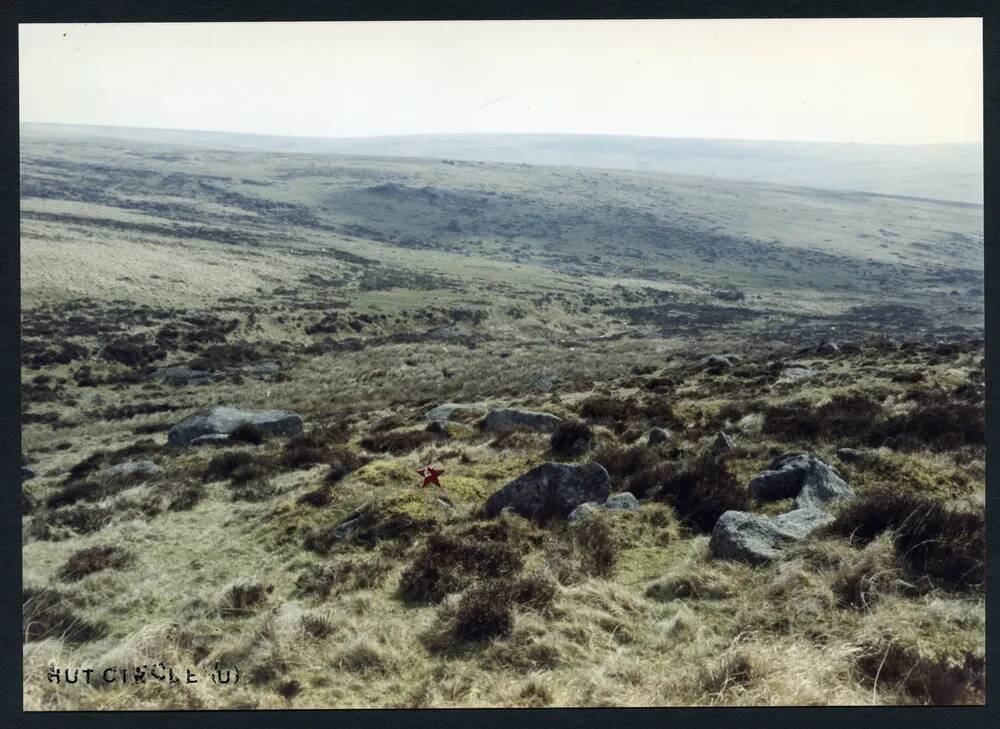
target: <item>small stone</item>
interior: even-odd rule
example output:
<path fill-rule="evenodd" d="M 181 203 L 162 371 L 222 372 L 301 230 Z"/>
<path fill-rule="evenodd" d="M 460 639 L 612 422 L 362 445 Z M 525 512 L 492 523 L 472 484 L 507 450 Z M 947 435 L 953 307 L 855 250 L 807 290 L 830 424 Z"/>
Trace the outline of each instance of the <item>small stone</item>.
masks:
<path fill-rule="evenodd" d="M 674 437 L 670 430 L 660 427 L 651 428 L 647 436 L 647 444 L 651 446 L 672 442 Z"/>
<path fill-rule="evenodd" d="M 597 502 L 586 502 L 575 507 L 570 513 L 567 518 L 569 522 L 574 523 L 579 522 L 602 510 L 600 506 Z"/>
<path fill-rule="evenodd" d="M 640 505 L 636 497 L 631 492 L 620 492 L 609 496 L 602 507 L 611 510 L 631 510 L 638 509 Z"/>

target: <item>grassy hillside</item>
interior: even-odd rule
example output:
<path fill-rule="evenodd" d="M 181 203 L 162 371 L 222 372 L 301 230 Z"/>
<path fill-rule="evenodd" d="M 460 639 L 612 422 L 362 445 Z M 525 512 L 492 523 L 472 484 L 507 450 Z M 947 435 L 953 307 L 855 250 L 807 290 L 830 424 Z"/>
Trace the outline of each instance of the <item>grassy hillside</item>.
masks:
<path fill-rule="evenodd" d="M 22 124 L 22 135 L 40 138 L 72 136 L 85 141 L 103 137 L 133 142 L 172 143 L 218 149 L 427 158 L 665 172 L 810 187 L 929 198 L 979 204 L 983 201 L 983 148 L 981 144 L 891 145 L 669 138 L 576 134 L 450 134 L 345 138 L 312 138 L 214 132 L 69 125 Z"/>
<path fill-rule="evenodd" d="M 982 206 L 638 172 L 493 163 L 228 150 L 52 134 L 21 140 L 22 438 L 30 479 L 23 481 L 24 691 L 28 709 L 445 706 L 974 703 L 984 700 Z M 789 503 L 756 504 L 746 486 L 776 455 L 789 450 L 815 451 L 845 477 L 859 501 L 832 509 L 838 521 L 767 567 L 712 558 L 708 533 L 725 508 L 779 514 Z M 616 490 L 640 497 L 636 510 L 601 513 L 578 524 L 484 517 L 479 507 L 506 482 L 545 461 L 603 464 Z M 304 434 L 189 446 L 167 444 L 167 430 L 185 416 L 215 404 L 296 411 L 306 421 Z M 240 668 L 239 686 L 58 686 L 45 679 L 47 667 L 129 666 L 161 662 L 208 671 L 217 664 Z M 474 414 L 429 426 L 425 412 L 448 402 L 545 410 L 571 424 L 557 433 L 485 431 Z M 445 471 L 439 488 L 421 489 L 416 469 L 431 460 Z M 107 477 L 107 466 L 149 460 L 156 472 Z M 726 371 L 705 370 L 702 356 L 734 353 Z M 710 456 L 719 430 L 735 438 L 728 454 Z M 649 446 L 652 427 L 669 428 L 674 440 Z M 567 427 L 584 438 L 585 449 L 567 448 Z M 350 517 L 355 531 L 335 532 Z"/>

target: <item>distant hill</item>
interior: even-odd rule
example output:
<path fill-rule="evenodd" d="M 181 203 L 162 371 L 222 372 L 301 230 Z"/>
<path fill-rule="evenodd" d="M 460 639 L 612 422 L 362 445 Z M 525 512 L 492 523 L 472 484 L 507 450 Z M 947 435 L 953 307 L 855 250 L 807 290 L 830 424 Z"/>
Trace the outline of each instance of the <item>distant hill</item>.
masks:
<path fill-rule="evenodd" d="M 466 134 L 395 136 L 355 138 L 315 138 L 182 130 L 26 123 L 21 125 L 21 136 L 37 139 L 52 135 L 81 138 L 112 138 L 124 141 L 277 152 L 426 158 L 666 172 L 729 179 L 758 181 L 786 185 L 915 197 L 983 204 L 983 149 L 981 144 L 881 145 L 693 139 L 594 135 L 524 134 Z"/>

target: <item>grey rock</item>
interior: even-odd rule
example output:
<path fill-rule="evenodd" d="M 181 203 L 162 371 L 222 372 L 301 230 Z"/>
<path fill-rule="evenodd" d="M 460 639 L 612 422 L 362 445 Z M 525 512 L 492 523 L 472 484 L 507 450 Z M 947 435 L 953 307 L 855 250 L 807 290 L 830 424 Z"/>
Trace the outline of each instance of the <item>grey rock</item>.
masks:
<path fill-rule="evenodd" d="M 855 500 L 854 492 L 834 469 L 816 458 L 806 470 L 802 488 L 795 500 L 796 505 L 800 508 L 822 508 L 834 503 Z"/>
<path fill-rule="evenodd" d="M 649 432 L 647 436 L 647 444 L 651 446 L 664 443 L 673 442 L 674 436 L 669 429 L 658 427 L 653 427 Z"/>
<path fill-rule="evenodd" d="M 265 376 L 275 374 L 281 370 L 281 365 L 275 361 L 268 360 L 249 365 L 245 365 L 239 369 L 243 372 L 255 376 Z"/>
<path fill-rule="evenodd" d="M 538 519 L 553 516 L 566 517 L 580 504 L 590 501 L 604 502 L 610 493 L 611 483 L 607 472 L 601 464 L 591 463 L 578 465 L 548 462 L 534 468 L 510 482 L 491 496 L 484 505 L 484 513 L 491 518 L 497 516 L 503 508 L 509 507 L 517 513 L 528 518 Z"/>
<path fill-rule="evenodd" d="M 345 539 L 354 533 L 360 525 L 360 518 L 352 518 L 341 523 L 334 528 L 333 535 L 337 540 Z"/>
<path fill-rule="evenodd" d="M 489 431 L 523 429 L 546 431 L 552 431 L 562 420 L 556 416 L 548 413 L 530 411 L 511 408 L 498 408 L 490 411 L 482 422 L 482 427 Z"/>
<path fill-rule="evenodd" d="M 720 457 L 726 454 L 735 447 L 735 442 L 733 438 L 720 430 L 717 434 L 712 446 L 711 451 L 712 455 L 716 457 Z"/>
<path fill-rule="evenodd" d="M 865 453 L 861 450 L 850 448 L 841 448 L 836 451 L 837 458 L 846 463 L 855 463 L 864 459 Z"/>
<path fill-rule="evenodd" d="M 154 462 L 146 460 L 141 461 L 128 461 L 105 468 L 99 471 L 97 475 L 99 479 L 124 478 L 122 477 L 152 475 L 158 472 L 158 467 Z"/>
<path fill-rule="evenodd" d="M 640 505 L 636 497 L 631 492 L 620 492 L 609 496 L 602 507 L 611 510 L 629 510 L 638 509 Z"/>
<path fill-rule="evenodd" d="M 798 380 L 810 378 L 820 374 L 820 371 L 815 369 L 802 367 L 787 367 L 782 371 L 781 376 L 789 379 Z"/>
<path fill-rule="evenodd" d="M 640 504 L 634 495 L 629 492 L 620 492 L 609 496 L 604 502 L 590 501 L 580 504 L 571 511 L 567 518 L 571 522 L 578 522 L 598 512 L 611 510 L 620 511 L 631 511 L 639 508 Z"/>
<path fill-rule="evenodd" d="M 288 411 L 275 410 L 257 411 L 218 406 L 190 416 L 171 428 L 168 434 L 168 442 L 172 444 L 185 445 L 190 444 L 199 437 L 210 435 L 227 435 L 241 425 L 252 424 L 273 435 L 286 436 L 301 433 L 303 429 L 303 420 L 298 414 Z"/>
<path fill-rule="evenodd" d="M 778 470 L 790 466 L 801 466 L 806 464 L 812 455 L 811 453 L 803 451 L 793 451 L 784 453 L 774 458 L 769 466 L 769 470 Z"/>
<path fill-rule="evenodd" d="M 572 510 L 567 517 L 567 520 L 572 523 L 579 522 L 602 510 L 600 505 L 596 502 L 591 501 L 579 505 Z"/>
<path fill-rule="evenodd" d="M 853 500 L 856 496 L 838 471 L 814 454 L 803 452 L 791 452 L 780 455 L 771 462 L 770 469 L 756 476 L 749 484 L 749 490 L 752 496 L 765 502 L 793 497 L 798 508 L 822 508 L 839 501 Z"/>
<path fill-rule="evenodd" d="M 733 368 L 733 361 L 727 357 L 722 355 L 709 355 L 698 361 L 695 365 L 697 369 L 713 374 L 718 374 Z"/>
<path fill-rule="evenodd" d="M 425 413 L 425 419 L 432 422 L 446 422 L 457 416 L 465 414 L 472 416 L 476 416 L 484 414 L 486 410 L 485 406 L 475 404 L 446 403 L 437 406 Z"/>
<path fill-rule="evenodd" d="M 175 385 L 179 385 L 196 384 L 209 381 L 216 377 L 215 373 L 204 370 L 198 370 L 184 365 L 160 368 L 153 374 L 168 384 Z"/>
<path fill-rule="evenodd" d="M 780 529 L 790 534 L 796 539 L 803 540 L 818 529 L 833 522 L 835 517 L 825 511 L 817 508 L 806 507 L 793 510 L 772 518 L 772 522 Z"/>
<path fill-rule="evenodd" d="M 756 476 L 750 483 L 748 488 L 751 496 L 762 501 L 771 501 L 796 497 L 801 490 L 804 477 L 803 469 L 793 468 L 766 471 Z"/>
<path fill-rule="evenodd" d="M 816 349 L 817 352 L 823 354 L 835 354 L 840 351 L 840 347 L 832 340 L 825 340 L 820 343 Z"/>
<path fill-rule="evenodd" d="M 784 548 L 791 544 L 801 541 L 818 528 L 832 521 L 833 517 L 819 509 L 798 509 L 774 518 L 740 511 L 726 511 L 719 518 L 713 530 L 709 544 L 711 554 L 716 557 L 755 564 L 764 564 L 779 558 Z"/>

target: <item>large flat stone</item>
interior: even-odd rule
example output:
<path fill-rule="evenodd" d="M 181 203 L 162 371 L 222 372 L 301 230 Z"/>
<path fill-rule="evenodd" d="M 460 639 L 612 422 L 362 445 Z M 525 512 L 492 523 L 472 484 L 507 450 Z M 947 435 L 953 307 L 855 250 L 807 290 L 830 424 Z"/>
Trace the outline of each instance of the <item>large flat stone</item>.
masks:
<path fill-rule="evenodd" d="M 496 517 L 505 506 L 528 518 L 539 520 L 551 517 L 566 518 L 578 505 L 592 501 L 603 503 L 610 494 L 611 484 L 607 471 L 598 463 L 589 463 L 580 465 L 549 462 L 542 464 L 513 480 L 489 497 L 483 508 L 487 516 Z"/>
<path fill-rule="evenodd" d="M 219 406 L 192 415 L 175 425 L 168 433 L 168 443 L 186 446 L 202 436 L 217 435 L 227 435 L 241 425 L 252 424 L 273 435 L 289 436 L 301 433 L 303 429 L 303 420 L 298 414 L 289 411 L 275 410 L 245 410 L 229 407 Z"/>

